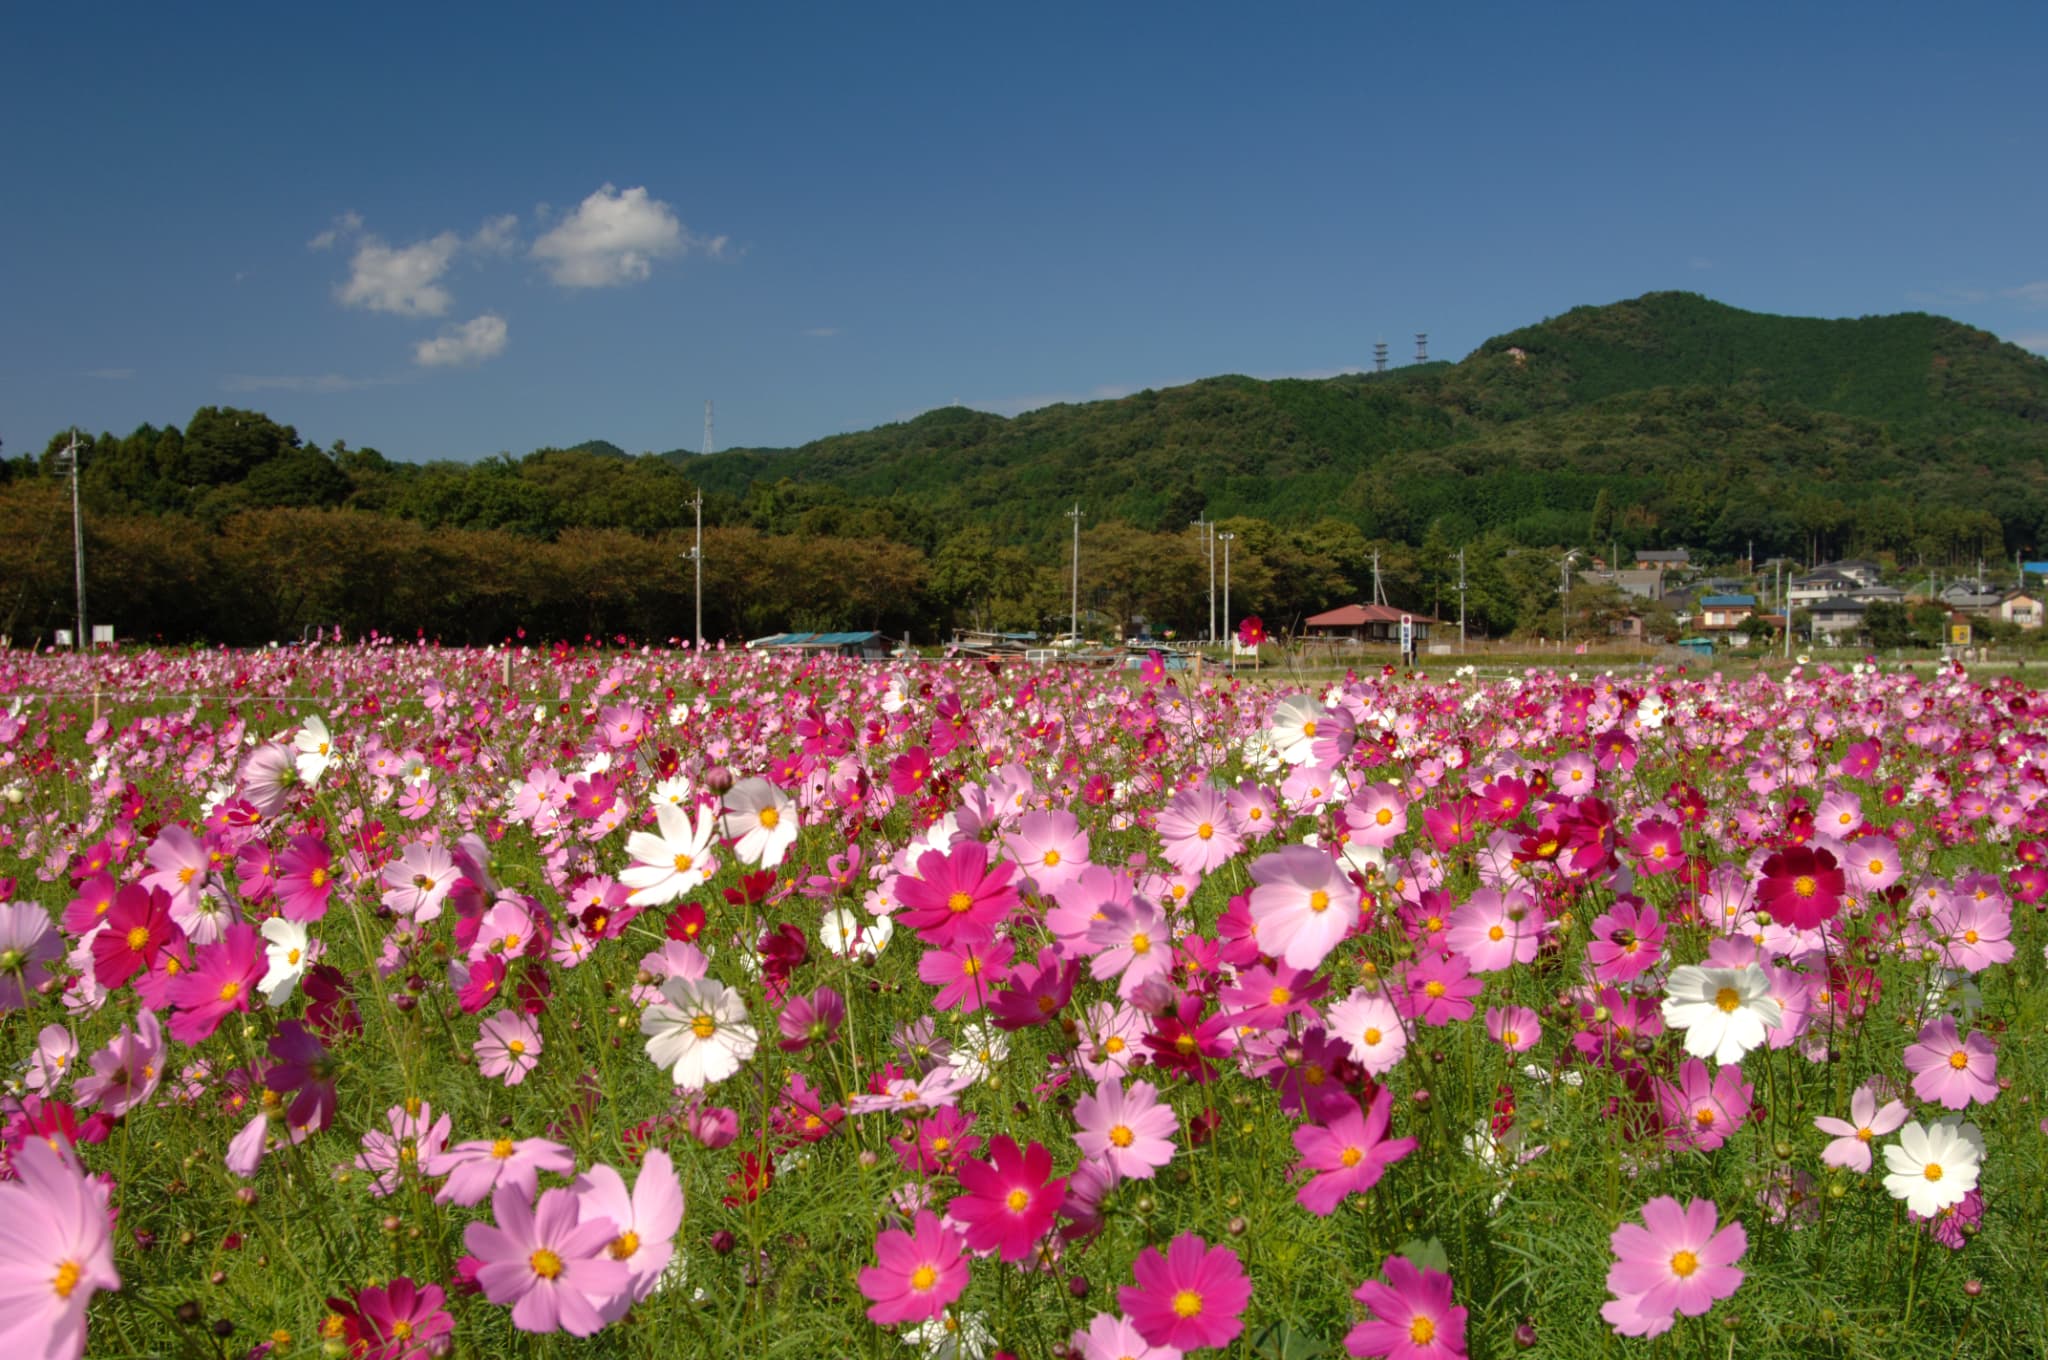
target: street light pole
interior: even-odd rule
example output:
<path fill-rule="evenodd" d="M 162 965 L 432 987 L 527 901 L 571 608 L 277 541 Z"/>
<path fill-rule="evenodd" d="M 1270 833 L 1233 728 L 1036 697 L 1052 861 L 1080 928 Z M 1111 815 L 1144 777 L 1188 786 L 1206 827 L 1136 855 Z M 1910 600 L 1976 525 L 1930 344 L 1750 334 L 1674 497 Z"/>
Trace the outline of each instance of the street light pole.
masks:
<path fill-rule="evenodd" d="M 1078 586 L 1079 530 L 1082 513 L 1077 502 L 1067 516 L 1073 521 L 1072 593 L 1071 597 L 1070 636 L 1071 645 L 1078 650 L 1080 643 L 1078 624 Z"/>
<path fill-rule="evenodd" d="M 1465 551 L 1462 546 L 1458 551 L 1459 571 L 1459 578 L 1457 587 L 1460 610 L 1460 654 L 1464 653 L 1466 646 L 1466 604 Z"/>
<path fill-rule="evenodd" d="M 701 513 L 703 500 L 700 488 L 693 497 L 692 505 L 695 512 L 695 540 L 690 554 L 695 570 L 694 600 L 695 604 L 695 651 L 701 656 L 704 644 L 702 622 L 702 553 L 701 542 L 702 520 Z"/>
<path fill-rule="evenodd" d="M 74 428 L 62 454 L 69 462 L 74 535 L 74 556 L 76 599 L 76 631 L 74 639 L 75 650 L 84 650 L 87 643 L 86 620 L 85 574 L 79 484 L 79 442 Z"/>
<path fill-rule="evenodd" d="M 1231 630 L 1229 597 L 1230 587 L 1230 546 L 1237 535 L 1228 532 L 1217 535 L 1224 545 L 1223 627 L 1227 633 Z M 1234 635 L 1230 647 L 1231 669 L 1235 670 L 1236 651 Z"/>
<path fill-rule="evenodd" d="M 1573 550 L 1565 556 L 1562 565 L 1561 606 L 1561 649 L 1568 643 L 1569 629 L 1569 592 L 1571 564 L 1579 554 L 1579 550 Z"/>

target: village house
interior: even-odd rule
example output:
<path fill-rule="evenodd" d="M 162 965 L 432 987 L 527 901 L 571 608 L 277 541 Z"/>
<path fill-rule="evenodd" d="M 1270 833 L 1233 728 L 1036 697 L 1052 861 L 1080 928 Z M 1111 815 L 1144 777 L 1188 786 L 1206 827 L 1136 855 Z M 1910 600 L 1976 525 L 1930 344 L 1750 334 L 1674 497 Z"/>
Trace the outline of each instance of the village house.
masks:
<path fill-rule="evenodd" d="M 1998 607 L 1997 614 L 2002 621 L 2020 628 L 2030 630 L 2041 628 L 2044 620 L 2043 606 L 2040 600 L 2024 592 L 2016 591 L 2005 596 Z"/>
<path fill-rule="evenodd" d="M 1756 611 L 1757 597 L 1747 594 L 1712 594 L 1701 596 L 1698 602 L 1698 626 L 1702 632 L 1729 632 L 1745 626 Z"/>
<path fill-rule="evenodd" d="M 1684 571 L 1690 568 L 1689 551 L 1683 548 L 1674 550 L 1640 550 L 1635 553 L 1635 568 L 1639 571 Z"/>
<path fill-rule="evenodd" d="M 1792 608 L 1810 607 L 1818 602 L 1838 597 L 1846 597 L 1858 588 L 1861 582 L 1841 572 L 1826 568 L 1794 577 L 1788 582 L 1787 595 Z"/>
<path fill-rule="evenodd" d="M 1811 630 L 1815 640 L 1833 641 L 1859 634 L 1863 628 L 1867 604 L 1843 596 L 1817 602 L 1808 608 Z"/>
<path fill-rule="evenodd" d="M 1430 639 L 1432 629 L 1442 622 L 1418 611 L 1407 611 L 1381 604 L 1348 604 L 1311 617 L 1303 623 L 1309 638 L 1397 646 L 1400 642 L 1400 623 L 1404 615 L 1412 620 L 1414 644 L 1420 649 Z"/>

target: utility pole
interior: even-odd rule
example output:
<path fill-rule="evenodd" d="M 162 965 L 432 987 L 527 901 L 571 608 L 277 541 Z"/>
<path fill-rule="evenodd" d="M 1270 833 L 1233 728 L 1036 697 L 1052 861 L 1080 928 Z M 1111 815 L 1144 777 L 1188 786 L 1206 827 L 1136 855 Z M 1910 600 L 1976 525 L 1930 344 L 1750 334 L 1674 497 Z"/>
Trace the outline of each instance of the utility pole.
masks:
<path fill-rule="evenodd" d="M 1380 553 L 1376 548 L 1372 553 L 1373 595 L 1373 604 L 1378 605 L 1385 603 L 1381 582 L 1379 563 Z"/>
<path fill-rule="evenodd" d="M 1199 517 L 1194 523 L 1203 533 L 1206 541 L 1208 561 L 1208 597 L 1209 611 L 1207 641 L 1212 644 L 1216 639 L 1217 624 L 1216 611 L 1217 600 L 1216 589 L 1215 523 Z"/>
<path fill-rule="evenodd" d="M 700 656 L 704 646 L 702 622 L 702 563 L 703 557 L 701 543 L 702 519 L 701 513 L 703 500 L 700 488 L 693 497 L 691 504 L 695 513 L 695 541 L 688 555 L 695 568 L 695 650 Z"/>
<path fill-rule="evenodd" d="M 1073 647 L 1078 649 L 1080 644 L 1078 625 L 1078 587 L 1079 531 L 1082 514 L 1077 502 L 1068 515 L 1073 522 L 1072 590 L 1070 624 L 1070 637 Z"/>
<path fill-rule="evenodd" d="M 1781 583 L 1781 605 L 1783 612 L 1784 632 L 1783 655 L 1788 662 L 1791 656 L 1792 620 L 1792 610 L 1789 599 L 1791 576 L 1781 561 L 1779 568 Z"/>
<path fill-rule="evenodd" d="M 1230 546 L 1237 535 L 1226 532 L 1218 535 L 1224 546 L 1223 624 L 1226 631 L 1231 631 L 1229 598 L 1230 584 Z M 1236 650 L 1234 631 L 1230 640 L 1231 670 L 1235 672 Z"/>
<path fill-rule="evenodd" d="M 79 441 L 74 427 L 66 447 L 61 454 L 69 463 L 73 517 L 75 582 L 76 588 L 76 631 L 74 639 L 75 650 L 83 651 L 87 645 L 86 618 L 85 572 L 79 487 Z"/>
<path fill-rule="evenodd" d="M 1466 604 L 1465 549 L 1461 546 L 1458 552 L 1459 574 L 1457 589 L 1458 593 L 1460 620 L 1460 654 L 1464 653 L 1466 646 Z"/>
<path fill-rule="evenodd" d="M 1579 554 L 1579 550 L 1573 550 L 1567 554 L 1562 563 L 1561 608 L 1561 650 L 1568 641 L 1569 629 L 1569 588 L 1572 563 Z"/>

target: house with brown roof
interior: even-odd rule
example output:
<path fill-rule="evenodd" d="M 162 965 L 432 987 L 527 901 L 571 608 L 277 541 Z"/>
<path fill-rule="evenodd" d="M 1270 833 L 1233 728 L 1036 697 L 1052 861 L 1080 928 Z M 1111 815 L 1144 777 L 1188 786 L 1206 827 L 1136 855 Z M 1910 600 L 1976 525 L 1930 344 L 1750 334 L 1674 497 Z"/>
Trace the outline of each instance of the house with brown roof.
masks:
<path fill-rule="evenodd" d="M 1440 626 L 1441 621 L 1417 611 L 1409 611 L 1378 604 L 1348 604 L 1311 617 L 1303 624 L 1310 638 L 1398 646 L 1400 642 L 1400 623 L 1404 616 L 1412 620 L 1415 644 L 1419 647 L 1428 641 L 1433 627 Z"/>

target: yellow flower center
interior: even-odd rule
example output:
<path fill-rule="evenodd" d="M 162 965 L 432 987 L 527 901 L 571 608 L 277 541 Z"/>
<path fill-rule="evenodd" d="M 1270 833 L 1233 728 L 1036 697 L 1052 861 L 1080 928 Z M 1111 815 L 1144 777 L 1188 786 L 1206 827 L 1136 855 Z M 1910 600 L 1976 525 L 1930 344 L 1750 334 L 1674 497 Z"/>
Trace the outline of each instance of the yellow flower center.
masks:
<path fill-rule="evenodd" d="M 1202 1310 L 1202 1297 L 1199 1292 L 1189 1289 L 1182 1289 L 1175 1294 L 1172 1300 L 1172 1309 L 1179 1318 L 1188 1319 L 1198 1316 Z"/>
<path fill-rule="evenodd" d="M 1968 1053 L 1963 1050 L 1958 1050 L 1951 1053 L 1948 1061 L 1952 1069 L 1959 1071 L 1966 1069 L 1969 1063 Z"/>
<path fill-rule="evenodd" d="M 494 1159 L 501 1160 L 509 1159 L 513 1155 L 515 1148 L 514 1140 L 502 1137 L 494 1140 L 491 1150 L 491 1155 Z"/>
<path fill-rule="evenodd" d="M 223 1002 L 232 1002 L 239 997 L 241 990 L 241 983 L 231 981 L 222 984 L 218 993 L 218 999 Z"/>
<path fill-rule="evenodd" d="M 310 872 L 308 876 L 310 886 L 317 889 L 325 885 L 329 876 L 328 872 L 325 868 L 315 867 Z"/>
<path fill-rule="evenodd" d="M 688 853 L 677 853 L 673 859 L 674 869 L 678 872 L 687 872 L 693 867 L 693 858 Z"/>
<path fill-rule="evenodd" d="M 1979 933 L 1973 929 L 1965 930 L 1963 938 L 1967 944 L 1973 945 L 1979 942 Z"/>
<path fill-rule="evenodd" d="M 1382 1031 L 1375 1027 L 1369 1027 L 1363 1032 L 1363 1042 L 1369 1046 L 1377 1046 L 1382 1040 L 1383 1036 Z"/>
<path fill-rule="evenodd" d="M 716 1020 L 707 1013 L 700 1013 L 693 1018 L 690 1027 L 693 1035 L 699 1039 L 708 1039 L 712 1037 L 717 1027 Z"/>
<path fill-rule="evenodd" d="M 287 953 L 287 962 L 289 966 L 295 967 L 301 962 L 302 952 L 296 948 L 292 948 Z"/>
<path fill-rule="evenodd" d="M 1045 852 L 1042 862 L 1047 867 L 1057 867 L 1061 862 L 1061 854 L 1055 849 L 1050 849 Z"/>
<path fill-rule="evenodd" d="M 1105 1051 L 1113 1055 L 1124 1051 L 1127 1046 L 1125 1041 L 1119 1036 L 1112 1035 L 1103 1044 Z"/>
<path fill-rule="evenodd" d="M 1284 987 L 1276 986 L 1269 992 L 1269 1003 L 1273 1005 L 1285 1005 L 1291 1003 L 1291 991 Z"/>
<path fill-rule="evenodd" d="M 1309 906 L 1312 911 L 1319 914 L 1327 910 L 1330 904 L 1330 898 L 1328 893 L 1319 889 L 1312 892 L 1309 899 Z"/>
<path fill-rule="evenodd" d="M 1346 1147 L 1340 1155 L 1340 1163 L 1346 1168 L 1355 1168 L 1363 1159 L 1363 1154 L 1361 1150 L 1355 1147 Z"/>
<path fill-rule="evenodd" d="M 773 807 L 768 807 L 761 810 L 758 817 L 759 826 L 771 830 L 775 829 L 779 824 L 779 810 Z"/>
<path fill-rule="evenodd" d="M 1151 944 L 1148 934 L 1138 931 L 1131 936 L 1130 947 L 1133 953 L 1137 955 L 1144 955 L 1150 952 Z"/>
<path fill-rule="evenodd" d="M 1314 738 L 1317 731 L 1317 725 L 1315 721 L 1311 720 L 1303 723 L 1303 735 L 1308 738 Z"/>
<path fill-rule="evenodd" d="M 949 1137 L 941 1135 L 934 1138 L 932 1145 L 934 1151 L 938 1153 L 943 1154 L 949 1150 L 952 1144 Z"/>
<path fill-rule="evenodd" d="M 1518 1031 L 1514 1029 L 1504 1029 L 1502 1035 L 1502 1040 L 1505 1046 L 1512 1048 L 1518 1047 L 1520 1043 L 1520 1036 Z"/>
<path fill-rule="evenodd" d="M 1011 1213 L 1021 1214 L 1029 1207 L 1031 1197 L 1026 1190 L 1020 1188 L 1011 1190 L 1005 1198 L 1006 1206 Z"/>
<path fill-rule="evenodd" d="M 1431 980 L 1425 984 L 1424 990 L 1425 994 L 1433 999 L 1442 997 L 1447 991 L 1446 985 L 1440 980 Z"/>
<path fill-rule="evenodd" d="M 1716 992 L 1715 1003 L 1718 1009 L 1725 1013 L 1733 1013 L 1741 1007 L 1741 997 L 1737 989 L 1730 987 L 1722 987 Z"/>
<path fill-rule="evenodd" d="M 1118 1148 L 1129 1148 L 1134 1142 L 1134 1132 L 1125 1124 L 1116 1124 L 1109 1132 L 1109 1141 Z"/>
<path fill-rule="evenodd" d="M 1432 1318 L 1420 1315 L 1412 1318 L 1409 1327 L 1409 1334 L 1411 1342 L 1417 1345 L 1427 1344 L 1435 1338 L 1436 1326 Z"/>
<path fill-rule="evenodd" d="M 145 927 L 138 926 L 130 929 L 126 936 L 126 942 L 130 950 L 139 951 L 148 943 L 149 933 Z"/>
<path fill-rule="evenodd" d="M 1212 824 L 1206 822 L 1199 825 L 1196 831 L 1197 837 L 1204 841 L 1211 840 L 1215 832 Z"/>
<path fill-rule="evenodd" d="M 1801 875 L 1794 880 L 1793 887 L 1793 893 L 1802 898 L 1811 898 L 1816 895 L 1818 887 L 1816 880 L 1812 877 L 1807 875 Z"/>
<path fill-rule="evenodd" d="M 1687 1250 L 1681 1250 L 1673 1254 L 1670 1263 L 1672 1273 L 1681 1279 L 1690 1277 L 1699 1268 L 1699 1262 L 1695 1253 Z"/>
<path fill-rule="evenodd" d="M 1376 823 L 1380 826 L 1390 825 L 1393 819 L 1390 808 L 1382 807 L 1375 814 Z"/>
<path fill-rule="evenodd" d="M 181 885 L 190 885 L 197 871 L 192 867 L 188 866 L 178 869 L 177 878 Z"/>
<path fill-rule="evenodd" d="M 529 1258 L 530 1267 L 536 1275 L 543 1279 L 552 1280 L 560 1276 L 563 1270 L 563 1264 L 559 1256 L 550 1249 L 541 1248 L 534 1251 Z"/>
<path fill-rule="evenodd" d="M 608 1253 L 612 1259 L 622 1261 L 630 1259 L 640 1248 L 640 1239 L 637 1233 L 629 1230 L 613 1240 L 608 1247 Z"/>
<path fill-rule="evenodd" d="M 526 1045 L 522 1039 L 515 1038 L 508 1041 L 507 1046 L 508 1051 L 515 1056 L 522 1055 L 526 1052 Z"/>
<path fill-rule="evenodd" d="M 920 1265 L 912 1274 L 909 1282 L 912 1289 L 919 1292 L 927 1292 L 937 1284 L 938 1273 L 931 1265 Z"/>
<path fill-rule="evenodd" d="M 948 907 L 954 914 L 963 913 L 969 910 L 973 904 L 971 896 L 964 892 L 953 892 L 948 899 Z"/>
<path fill-rule="evenodd" d="M 66 1260 L 60 1264 L 51 1283 L 52 1290 L 61 1299 L 69 1299 L 82 1276 L 81 1266 L 75 1261 Z"/>
<path fill-rule="evenodd" d="M 1939 1163 L 1930 1162 L 1924 1167 L 1923 1174 L 1928 1181 L 1933 1182 L 1941 1180 L 1943 1176 L 1943 1170 Z"/>
<path fill-rule="evenodd" d="M 1696 1111 L 1694 1116 L 1696 1124 L 1702 1128 L 1709 1128 L 1716 1122 L 1716 1112 L 1710 1107 L 1702 1106 Z"/>
<path fill-rule="evenodd" d="M 1498 942 L 1504 939 L 1505 933 L 1503 928 L 1499 925 L 1495 924 L 1488 929 L 1488 939 L 1494 942 Z"/>

